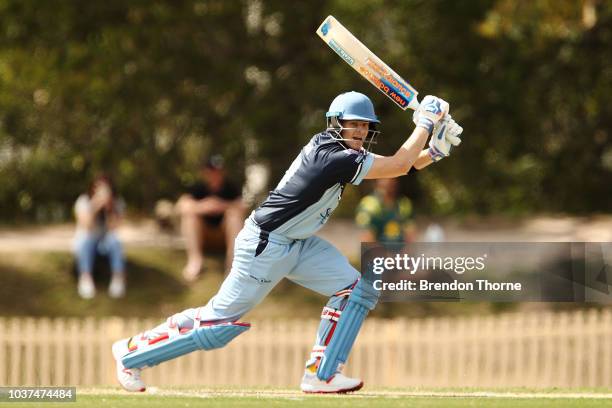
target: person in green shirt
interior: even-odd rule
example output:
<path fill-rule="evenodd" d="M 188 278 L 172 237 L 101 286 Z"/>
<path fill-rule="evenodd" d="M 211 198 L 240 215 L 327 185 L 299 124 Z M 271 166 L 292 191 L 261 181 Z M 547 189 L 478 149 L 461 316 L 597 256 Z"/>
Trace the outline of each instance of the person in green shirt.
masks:
<path fill-rule="evenodd" d="M 398 195 L 398 181 L 394 178 L 376 180 L 375 190 L 369 195 L 363 197 L 358 206 L 355 218 L 356 224 L 362 229 L 361 240 L 365 242 L 379 242 L 406 243 L 414 241 L 415 233 L 413 210 L 412 204 L 409 198 Z"/>

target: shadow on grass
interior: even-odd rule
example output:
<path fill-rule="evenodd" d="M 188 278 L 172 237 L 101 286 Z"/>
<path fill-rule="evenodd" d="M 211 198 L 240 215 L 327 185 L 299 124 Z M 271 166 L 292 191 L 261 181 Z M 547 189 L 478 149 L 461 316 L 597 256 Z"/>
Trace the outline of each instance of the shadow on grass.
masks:
<path fill-rule="evenodd" d="M 76 288 L 76 271 L 72 255 L 63 253 L 31 254 L 26 261 L 11 264 L 0 263 L 0 315 L 25 316 L 106 316 L 110 315 L 130 317 L 148 317 L 161 315 L 160 304 L 165 303 L 180 303 L 182 296 L 189 290 L 181 281 L 179 277 L 161 266 L 139 260 L 128 259 L 126 264 L 127 276 L 127 296 L 120 299 L 113 299 L 108 296 L 107 291 L 110 273 L 106 267 L 96 277 L 97 294 L 93 300 L 84 300 L 78 296 Z"/>
<path fill-rule="evenodd" d="M 128 315 L 132 316 L 136 314 L 143 316 L 149 317 L 158 313 L 158 308 L 161 303 L 166 302 L 179 301 L 188 292 L 189 288 L 179 277 L 173 275 L 167 271 L 157 267 L 128 261 L 127 263 L 128 277 L 127 281 L 128 289 L 128 297 L 115 301 L 118 307 L 126 306 L 135 308 L 131 312 L 121 310 L 117 310 L 117 315 Z"/>
<path fill-rule="evenodd" d="M 37 316 L 45 314 L 42 308 L 43 302 L 40 300 L 45 296 L 45 292 L 53 286 L 48 276 L 37 276 L 23 273 L 19 270 L 13 269 L 4 265 L 0 265 L 0 310 L 2 315 L 22 315 Z"/>

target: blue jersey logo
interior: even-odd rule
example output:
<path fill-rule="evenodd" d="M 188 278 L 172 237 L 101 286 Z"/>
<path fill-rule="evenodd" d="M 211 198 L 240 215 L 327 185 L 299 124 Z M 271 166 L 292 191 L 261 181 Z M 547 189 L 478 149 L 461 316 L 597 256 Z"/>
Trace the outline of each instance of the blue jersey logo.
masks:
<path fill-rule="evenodd" d="M 331 216 L 332 210 L 332 208 L 327 208 L 325 212 L 324 213 L 320 213 L 321 220 L 320 222 L 321 224 L 325 224 L 330 216 Z"/>

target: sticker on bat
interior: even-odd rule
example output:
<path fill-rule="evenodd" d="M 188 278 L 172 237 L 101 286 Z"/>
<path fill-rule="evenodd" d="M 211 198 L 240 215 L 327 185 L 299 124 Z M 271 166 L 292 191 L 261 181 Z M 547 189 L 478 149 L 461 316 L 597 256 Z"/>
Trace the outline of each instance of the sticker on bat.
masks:
<path fill-rule="evenodd" d="M 414 96 L 414 93 L 407 90 L 405 94 L 403 94 L 389 82 L 385 78 L 381 78 L 376 74 L 373 73 L 363 66 L 359 66 L 359 72 L 367 79 L 379 89 L 393 100 L 400 108 L 405 109 Z"/>
<path fill-rule="evenodd" d="M 385 89 L 382 89 L 386 86 L 382 82 L 378 76 L 369 71 L 366 67 L 362 66 L 359 66 L 359 71 L 363 77 L 364 76 L 367 79 L 377 87 L 386 93 Z"/>
<path fill-rule="evenodd" d="M 409 90 L 409 86 L 404 83 L 397 78 L 383 67 L 376 62 L 369 58 L 366 60 L 366 64 L 371 67 L 374 71 L 378 73 L 394 86 L 399 92 L 409 97 L 411 95 L 411 91 Z"/>
<path fill-rule="evenodd" d="M 385 93 L 397 104 L 402 108 L 406 108 L 413 97 L 413 94 L 409 91 L 406 90 L 406 93 L 402 93 L 398 90 L 390 83 L 385 79 L 380 80 L 386 85 L 385 89 Z"/>
<path fill-rule="evenodd" d="M 340 46 L 333 40 L 330 40 L 328 44 L 334 51 L 350 65 L 354 65 L 354 59 Z"/>

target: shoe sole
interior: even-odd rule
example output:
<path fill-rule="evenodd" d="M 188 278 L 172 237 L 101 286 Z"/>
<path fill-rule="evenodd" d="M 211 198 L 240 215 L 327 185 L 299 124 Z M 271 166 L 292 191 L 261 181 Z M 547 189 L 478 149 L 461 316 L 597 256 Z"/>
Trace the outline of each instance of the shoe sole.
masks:
<path fill-rule="evenodd" d="M 351 388 L 344 389 L 331 391 L 326 391 L 322 390 L 318 391 L 311 391 L 301 390 L 305 393 L 310 394 L 344 394 L 360 390 L 363 387 L 364 383 L 363 381 L 357 385 Z"/>

